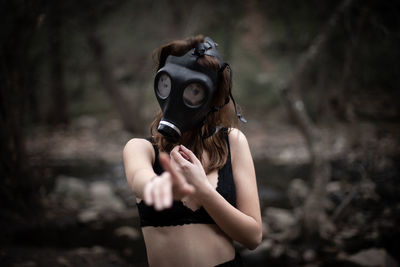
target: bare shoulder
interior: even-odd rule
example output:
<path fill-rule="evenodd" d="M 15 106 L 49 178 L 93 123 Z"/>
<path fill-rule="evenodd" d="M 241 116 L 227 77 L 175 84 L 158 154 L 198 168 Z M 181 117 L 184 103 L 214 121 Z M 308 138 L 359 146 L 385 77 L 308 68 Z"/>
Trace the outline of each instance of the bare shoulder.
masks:
<path fill-rule="evenodd" d="M 229 131 L 229 140 L 231 152 L 232 160 L 233 163 L 240 163 L 241 161 L 246 159 L 246 160 L 251 158 L 251 155 L 247 139 L 244 133 L 238 129 L 236 128 L 231 128 Z"/>
<path fill-rule="evenodd" d="M 152 146 L 151 142 L 149 140 L 142 138 L 133 138 L 129 140 L 125 146 L 125 149 L 133 147 L 144 147 L 151 148 Z"/>
<path fill-rule="evenodd" d="M 130 140 L 129 140 L 125 146 L 123 152 L 124 159 L 126 157 L 130 157 L 135 156 L 136 158 L 139 157 L 143 157 L 145 158 L 154 160 L 155 154 L 153 147 L 150 141 L 140 138 L 134 138 Z"/>
<path fill-rule="evenodd" d="M 231 148 L 239 147 L 244 146 L 248 146 L 247 138 L 246 137 L 244 133 L 240 130 L 236 128 L 230 128 L 229 131 L 229 141 L 231 145 Z"/>

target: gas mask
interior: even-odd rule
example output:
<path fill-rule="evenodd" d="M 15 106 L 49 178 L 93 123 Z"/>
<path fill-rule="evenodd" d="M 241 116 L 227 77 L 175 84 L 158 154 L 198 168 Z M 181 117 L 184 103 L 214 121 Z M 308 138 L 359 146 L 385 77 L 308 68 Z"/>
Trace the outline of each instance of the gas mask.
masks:
<path fill-rule="evenodd" d="M 183 133 L 204 122 L 208 114 L 214 110 L 223 107 L 211 107 L 213 96 L 217 88 L 217 84 L 220 73 L 228 65 L 222 62 L 222 58 L 217 50 L 217 45 L 211 38 L 206 37 L 204 43 L 198 43 L 196 47 L 179 57 L 171 55 L 167 57 L 165 64 L 157 73 L 155 77 L 154 84 L 155 93 L 163 114 L 157 129 L 168 141 L 177 142 Z M 220 69 L 219 71 L 212 70 L 197 63 L 197 59 L 205 55 L 212 56 L 218 60 Z M 229 102 L 229 97 L 227 97 L 224 105 Z"/>

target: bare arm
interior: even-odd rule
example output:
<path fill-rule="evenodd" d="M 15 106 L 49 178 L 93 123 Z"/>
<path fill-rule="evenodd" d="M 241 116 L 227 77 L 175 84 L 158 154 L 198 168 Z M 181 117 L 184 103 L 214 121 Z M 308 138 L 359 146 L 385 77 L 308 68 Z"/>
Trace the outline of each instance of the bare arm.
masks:
<path fill-rule="evenodd" d="M 155 155 L 154 150 L 151 143 L 144 139 L 131 139 L 126 145 L 123 152 L 123 156 L 125 172 L 127 181 L 129 185 L 135 194 L 138 198 L 142 199 L 145 186 L 151 179 L 151 178 L 157 176 L 153 170 L 152 166 L 154 161 Z"/>

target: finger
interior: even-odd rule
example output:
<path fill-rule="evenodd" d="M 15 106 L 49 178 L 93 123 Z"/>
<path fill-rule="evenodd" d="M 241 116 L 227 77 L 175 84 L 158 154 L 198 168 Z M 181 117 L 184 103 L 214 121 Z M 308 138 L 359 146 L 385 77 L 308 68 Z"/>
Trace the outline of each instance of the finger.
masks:
<path fill-rule="evenodd" d="M 179 186 L 179 188 L 177 188 L 177 191 L 179 191 L 179 196 L 184 196 L 194 194 L 196 190 L 194 186 L 190 184 L 186 183 L 184 184 Z"/>
<path fill-rule="evenodd" d="M 174 151 L 179 151 L 179 145 L 175 146 L 171 151 L 171 152 Z"/>
<path fill-rule="evenodd" d="M 160 153 L 159 158 L 160 163 L 163 168 L 165 171 L 170 173 L 172 179 L 171 179 L 173 183 L 183 184 L 187 182 L 186 181 L 184 177 L 178 173 L 176 169 L 172 166 L 169 158 L 167 154 L 165 153 Z M 173 152 L 171 152 L 171 154 L 178 153 L 175 151 Z M 176 161 L 177 160 L 174 156 L 174 160 Z M 178 165 L 180 165 L 179 161 L 178 163 L 177 161 Z"/>
<path fill-rule="evenodd" d="M 166 172 L 169 172 L 171 176 L 171 181 L 174 187 L 181 193 L 185 195 L 189 194 L 193 194 L 195 192 L 195 188 L 191 185 L 187 183 L 185 178 L 176 170 L 171 166 L 170 160 L 167 154 L 165 153 L 160 153 L 159 158 L 160 163 Z M 174 151 L 174 153 L 178 153 L 179 156 L 179 152 Z M 183 160 L 185 159 L 180 159 Z"/>
<path fill-rule="evenodd" d="M 162 194 L 163 203 L 162 203 L 164 208 L 168 208 L 171 207 L 172 203 L 172 184 L 170 178 L 169 178 L 165 180 L 165 183 L 162 189 L 161 195 Z"/>
<path fill-rule="evenodd" d="M 188 161 L 190 161 L 190 158 L 181 150 L 179 145 L 177 146 L 175 146 L 171 151 L 171 153 L 175 151 L 181 154 L 182 157 Z"/>
<path fill-rule="evenodd" d="M 196 164 L 200 163 L 199 159 L 196 156 L 191 150 L 182 145 L 180 145 L 179 148 L 179 152 L 181 152 L 186 155 L 189 159 L 189 161 L 195 164 Z"/>
<path fill-rule="evenodd" d="M 181 153 L 179 151 L 175 150 L 176 151 L 171 151 L 170 156 L 171 154 L 171 159 L 175 161 L 180 168 L 185 168 L 190 165 L 187 164 L 189 163 L 189 164 L 193 163 L 189 160 L 185 159 Z"/>
<path fill-rule="evenodd" d="M 187 161 L 191 161 L 190 160 L 189 156 L 184 153 L 184 152 L 180 150 L 179 152 L 183 158 L 187 160 Z"/>
<path fill-rule="evenodd" d="M 170 175 L 168 172 L 164 172 L 162 175 L 163 178 L 158 185 L 159 191 L 158 190 L 159 197 L 158 201 L 159 201 L 158 209 L 160 209 L 160 210 L 168 207 L 169 205 L 170 199 L 169 195 L 171 195 L 172 188 Z"/>
<path fill-rule="evenodd" d="M 173 157 L 170 157 L 170 163 L 173 168 L 177 170 L 179 169 L 179 167 L 177 163 L 177 161 L 176 163 Z"/>
<path fill-rule="evenodd" d="M 154 186 L 152 191 L 154 202 L 154 208 L 157 210 L 161 210 L 162 208 L 161 190 L 161 185 L 162 181 L 160 180 L 154 182 Z"/>
<path fill-rule="evenodd" d="M 153 203 L 153 199 L 151 194 L 152 182 L 153 181 L 149 181 L 145 186 L 143 194 L 143 199 L 146 205 L 152 205 Z"/>

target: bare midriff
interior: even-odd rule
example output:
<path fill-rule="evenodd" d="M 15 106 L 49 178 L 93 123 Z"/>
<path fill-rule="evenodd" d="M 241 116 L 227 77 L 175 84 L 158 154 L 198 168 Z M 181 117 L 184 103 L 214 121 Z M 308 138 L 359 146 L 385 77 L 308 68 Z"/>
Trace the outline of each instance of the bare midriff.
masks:
<path fill-rule="evenodd" d="M 217 225 L 213 224 L 186 224 L 181 226 L 174 226 L 156 227 L 148 226 L 142 228 L 144 238 L 146 245 L 147 254 L 149 266 L 180 266 L 191 267 L 214 266 L 235 258 L 235 252 L 232 240 L 223 233 Z"/>

